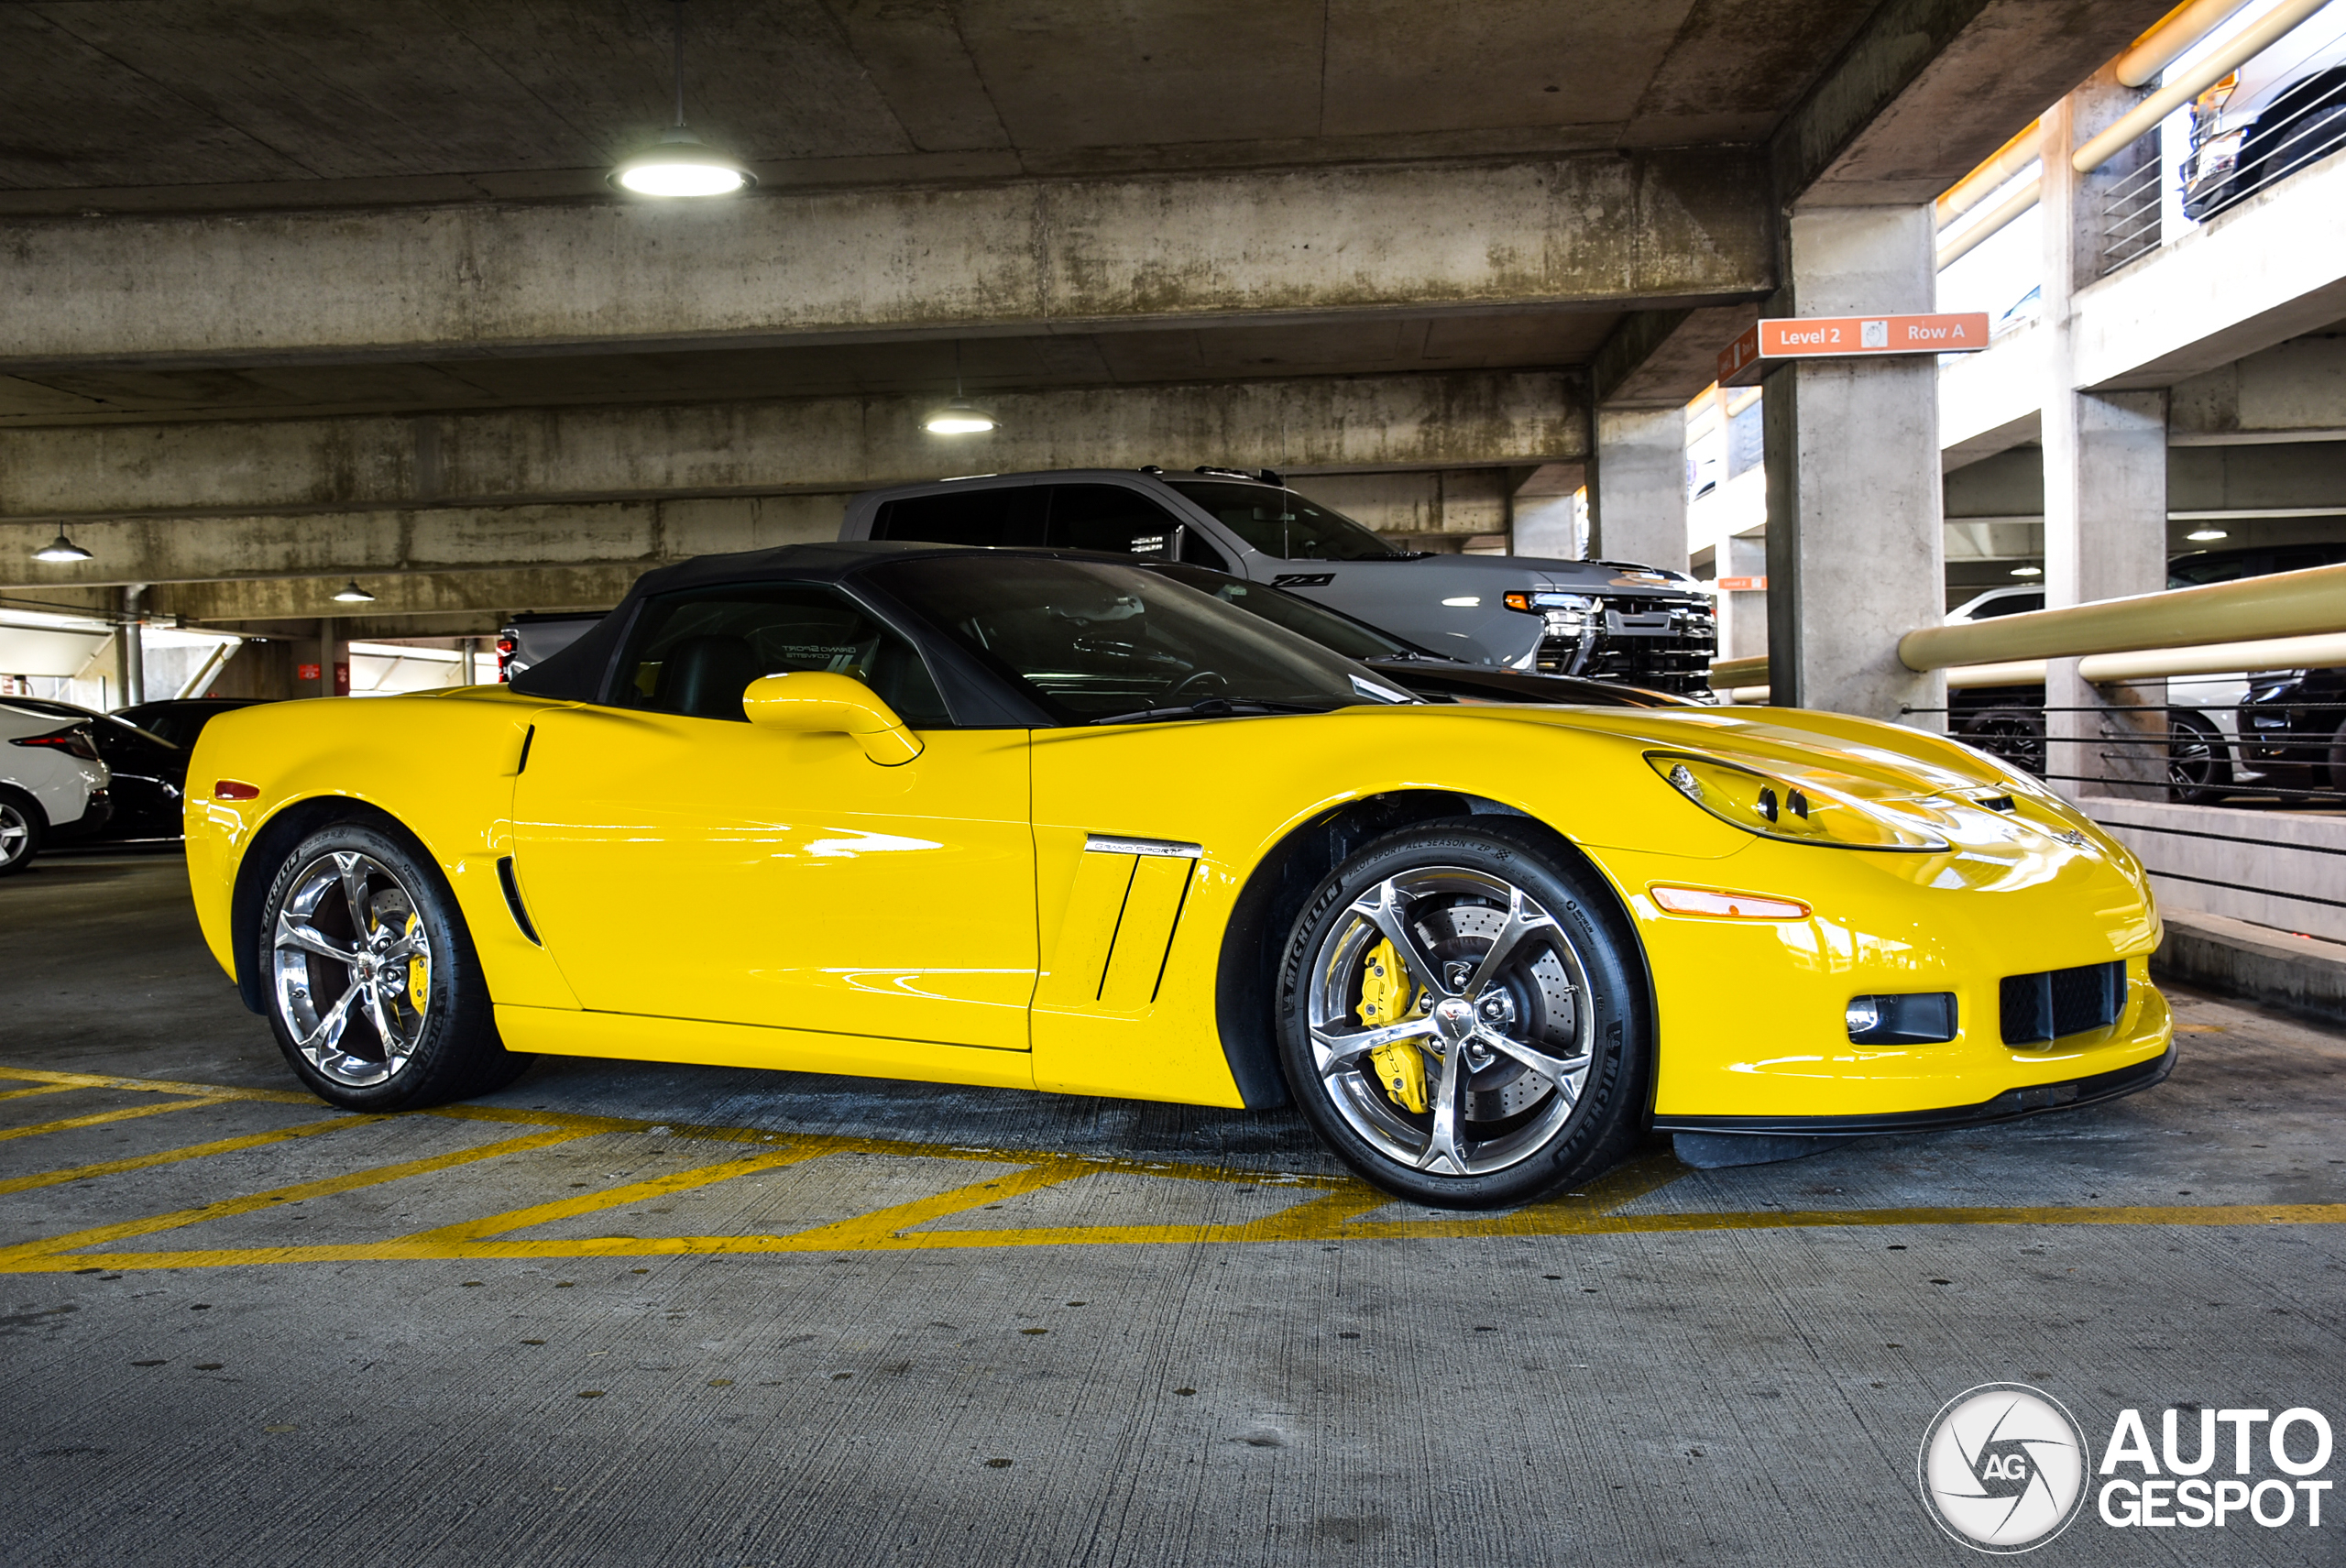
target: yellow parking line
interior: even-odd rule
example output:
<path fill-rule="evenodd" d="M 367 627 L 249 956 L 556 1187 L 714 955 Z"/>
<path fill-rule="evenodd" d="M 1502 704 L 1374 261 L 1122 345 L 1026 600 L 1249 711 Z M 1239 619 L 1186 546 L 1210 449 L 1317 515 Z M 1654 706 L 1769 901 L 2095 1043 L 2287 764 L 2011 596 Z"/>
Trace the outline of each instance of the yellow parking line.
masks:
<path fill-rule="evenodd" d="M 210 1099 L 247 1101 L 314 1106 L 323 1103 L 315 1096 L 305 1092 L 205 1084 L 0 1067 L 0 1080 L 32 1081 L 60 1089 L 102 1088 L 199 1096 Z"/>
<path fill-rule="evenodd" d="M 43 1256 L 250 1212 L 274 1204 L 325 1196 L 568 1142 L 585 1135 L 570 1130 L 557 1130 L 287 1186 L 230 1200 L 0 1248 L 0 1269 L 29 1257 Z"/>
<path fill-rule="evenodd" d="M 828 1150 L 807 1147 L 795 1147 L 762 1155 L 743 1155 L 720 1164 L 706 1166 L 596 1193 L 547 1202 L 412 1234 L 393 1243 L 426 1246 L 474 1241 L 630 1203 L 701 1188 L 760 1171 L 783 1168 L 816 1157 Z"/>
<path fill-rule="evenodd" d="M 219 1154 L 236 1152 L 281 1141 L 312 1135 L 343 1127 L 364 1125 L 387 1119 L 379 1115 L 350 1114 L 272 1131 L 167 1150 L 143 1156 L 130 1157 L 1 1180 L 0 1195 L 98 1178 Z"/>
<path fill-rule="evenodd" d="M 71 1084 L 47 1084 L 26 1089 L 0 1091 L 0 1102 L 9 1101 L 76 1091 L 83 1086 Z"/>
<path fill-rule="evenodd" d="M 753 1128 L 705 1126 L 494 1106 L 447 1106 L 420 1114 L 547 1129 L 474 1148 L 367 1169 L 0 1249 L 0 1273 L 53 1272 L 74 1268 L 197 1268 L 293 1262 L 566 1259 L 902 1250 L 1527 1237 L 1808 1228 L 1966 1225 L 2232 1225 L 2346 1223 L 2346 1204 L 1921 1208 L 1622 1214 L 1621 1207 L 1685 1174 L 1674 1159 L 1659 1155 L 1619 1168 L 1582 1193 L 1505 1213 L 1377 1220 L 1365 1217 L 1398 1201 L 1354 1179 L 1235 1171 L 1204 1164 L 1053 1154 L 876 1139 L 791 1136 Z M 605 1190 L 542 1203 L 393 1238 L 344 1244 L 110 1253 L 76 1250 L 610 1133 L 649 1135 L 762 1146 L 732 1158 Z M 839 1153 L 1002 1163 L 1016 1168 L 994 1178 L 793 1234 L 724 1236 L 532 1238 L 513 1232 Z M 1239 1223 L 915 1230 L 982 1204 L 1107 1171 L 1265 1188 L 1295 1188 L 1302 1201 L 1256 1219 Z M 241 1149 L 387 1118 L 350 1114 L 285 1129 L 0 1182 L 0 1194 Z M 0 1078 L 40 1079 L 39 1093 L 71 1088 L 112 1088 L 201 1097 L 129 1113 L 147 1113 L 231 1099 L 316 1104 L 308 1095 L 0 1068 Z"/>
<path fill-rule="evenodd" d="M 129 1107 L 0 1131 L 0 1142 L 140 1118 L 176 1111 L 226 1103 L 218 1098 L 201 1098 L 170 1102 L 166 1103 Z"/>

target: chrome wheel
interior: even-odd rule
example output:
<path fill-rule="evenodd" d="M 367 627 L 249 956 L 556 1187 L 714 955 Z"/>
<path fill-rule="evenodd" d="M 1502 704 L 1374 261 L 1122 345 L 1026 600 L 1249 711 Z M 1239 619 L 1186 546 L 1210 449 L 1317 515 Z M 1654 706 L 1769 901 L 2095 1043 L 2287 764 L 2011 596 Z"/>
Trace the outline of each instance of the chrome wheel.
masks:
<path fill-rule="evenodd" d="M 7 800 L 0 800 L 0 871 L 13 870 L 22 861 L 28 858 L 34 847 L 34 836 L 31 819 L 21 807 Z"/>
<path fill-rule="evenodd" d="M 1351 1129 L 1386 1157 L 1428 1176 L 1481 1176 L 1512 1168 L 1547 1146 L 1580 1104 L 1593 1057 L 1595 1011 L 1583 958 L 1555 917 L 1521 887 L 1486 871 L 1434 864 L 1402 872 L 1367 887 L 1329 925 L 1305 979 L 1311 1062 L 1331 1105 Z"/>
<path fill-rule="evenodd" d="M 310 1065 L 334 1083 L 356 1087 L 384 1083 L 404 1069 L 423 1034 L 428 1012 L 432 955 L 428 938 L 412 893 L 378 860 L 361 852 L 334 849 L 311 860 L 292 879 L 280 905 L 271 939 L 275 1003 L 291 1044 Z"/>

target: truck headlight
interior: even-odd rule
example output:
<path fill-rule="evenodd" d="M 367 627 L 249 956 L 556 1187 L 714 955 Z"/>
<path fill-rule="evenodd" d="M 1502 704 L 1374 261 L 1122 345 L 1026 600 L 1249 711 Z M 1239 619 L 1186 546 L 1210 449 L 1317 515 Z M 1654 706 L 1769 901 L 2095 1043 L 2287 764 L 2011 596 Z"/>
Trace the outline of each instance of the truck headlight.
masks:
<path fill-rule="evenodd" d="M 1648 763 L 1681 795 L 1716 818 L 1756 835 L 1787 841 L 1881 850 L 1933 851 L 1947 850 L 1949 841 L 1919 817 L 1906 816 L 1887 802 L 1869 801 L 1805 775 L 1797 782 L 1752 769 L 1692 754 L 1648 752 Z"/>

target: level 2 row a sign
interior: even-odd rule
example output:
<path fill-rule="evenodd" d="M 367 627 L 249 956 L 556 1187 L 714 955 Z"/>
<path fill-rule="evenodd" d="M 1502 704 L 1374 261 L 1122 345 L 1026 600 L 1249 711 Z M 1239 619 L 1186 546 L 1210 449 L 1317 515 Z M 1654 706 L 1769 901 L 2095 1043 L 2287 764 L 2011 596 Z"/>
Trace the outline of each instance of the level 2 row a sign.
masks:
<path fill-rule="evenodd" d="M 1720 385 L 1750 385 L 1763 374 L 1770 362 L 1793 358 L 1975 352 L 1989 345 L 1989 318 L 1985 313 L 1761 319 L 1719 355 L 1717 369 Z"/>

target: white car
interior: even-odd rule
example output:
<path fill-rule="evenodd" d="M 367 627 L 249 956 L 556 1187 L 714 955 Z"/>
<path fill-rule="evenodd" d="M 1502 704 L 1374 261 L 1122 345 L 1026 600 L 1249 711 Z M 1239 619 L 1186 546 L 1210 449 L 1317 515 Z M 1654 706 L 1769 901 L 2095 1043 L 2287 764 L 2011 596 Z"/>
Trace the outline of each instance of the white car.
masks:
<path fill-rule="evenodd" d="M 30 713 L 0 702 L 0 877 L 20 872 L 36 857 L 44 843 L 57 837 L 81 837 L 103 826 L 110 815 L 110 776 L 85 723 L 61 722 L 54 716 Z"/>

